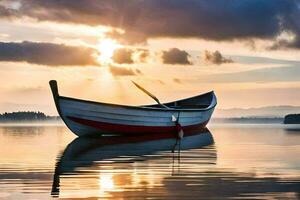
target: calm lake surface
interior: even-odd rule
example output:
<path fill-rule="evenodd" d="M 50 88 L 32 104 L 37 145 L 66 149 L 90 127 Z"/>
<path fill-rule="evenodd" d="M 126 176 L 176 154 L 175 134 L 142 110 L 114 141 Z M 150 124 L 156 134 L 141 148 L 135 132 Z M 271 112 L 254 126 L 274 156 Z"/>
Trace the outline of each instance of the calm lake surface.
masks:
<path fill-rule="evenodd" d="M 177 149 L 174 153 L 170 152 L 175 141 L 169 139 L 146 142 L 142 139 L 137 141 L 131 139 L 127 141 L 123 139 L 77 139 L 65 126 L 45 126 L 41 125 L 11 126 L 0 126 L 0 199 L 74 199 L 78 198 L 101 199 L 257 199 L 300 199 L 300 131 L 287 131 L 283 125 L 252 125 L 221 124 L 210 126 L 208 131 L 184 138 L 181 144 L 180 154 Z"/>

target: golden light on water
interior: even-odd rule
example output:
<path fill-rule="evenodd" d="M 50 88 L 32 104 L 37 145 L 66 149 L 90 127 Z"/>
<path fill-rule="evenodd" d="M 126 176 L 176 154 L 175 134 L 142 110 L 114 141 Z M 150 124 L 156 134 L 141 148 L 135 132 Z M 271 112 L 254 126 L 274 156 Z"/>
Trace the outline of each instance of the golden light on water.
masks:
<path fill-rule="evenodd" d="M 123 46 L 116 41 L 111 39 L 105 38 L 107 39 L 104 39 L 99 42 L 98 49 L 100 52 L 101 53 L 99 57 L 99 61 L 103 64 L 108 64 L 112 62 L 112 59 L 111 59 L 115 50 L 122 47 Z"/>
<path fill-rule="evenodd" d="M 100 197 L 104 197 L 108 194 L 106 193 L 113 191 L 115 186 L 114 183 L 112 174 L 107 173 L 109 174 L 101 174 L 99 178 L 99 195 Z"/>

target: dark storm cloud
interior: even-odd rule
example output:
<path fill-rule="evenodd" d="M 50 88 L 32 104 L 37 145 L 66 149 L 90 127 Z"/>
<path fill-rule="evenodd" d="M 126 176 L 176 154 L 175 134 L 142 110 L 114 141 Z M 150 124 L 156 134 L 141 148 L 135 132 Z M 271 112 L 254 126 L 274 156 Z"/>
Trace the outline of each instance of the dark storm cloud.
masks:
<path fill-rule="evenodd" d="M 16 16 L 17 14 L 17 12 L 15 10 L 7 8 L 1 5 L 0 6 L 0 17 L 3 18 L 11 18 Z"/>
<path fill-rule="evenodd" d="M 185 51 L 177 48 L 173 48 L 162 52 L 162 56 L 161 57 L 164 64 L 177 64 L 188 65 L 192 64 L 189 60 L 190 55 Z"/>
<path fill-rule="evenodd" d="M 133 62 L 132 56 L 133 54 L 133 50 L 125 48 L 120 48 L 115 50 L 113 55 L 112 58 L 115 63 L 122 64 L 132 64 Z"/>
<path fill-rule="evenodd" d="M 112 65 L 108 67 L 110 68 L 109 69 L 112 75 L 117 76 L 133 76 L 137 74 L 131 69 L 129 68 L 120 67 Z"/>
<path fill-rule="evenodd" d="M 8 43 L 0 42 L 0 61 L 17 62 L 26 62 L 34 64 L 46 65 L 51 66 L 62 66 L 75 65 L 79 66 L 92 65 L 98 65 L 94 56 L 98 53 L 95 49 L 84 47 L 67 46 L 62 44 L 44 43 L 40 43 L 24 41 L 25 42 L 19 43 L 10 42 Z"/>
<path fill-rule="evenodd" d="M 124 29 L 127 33 L 121 37 L 134 42 L 141 42 L 148 38 L 159 37 L 192 37 L 213 40 L 224 40 L 258 38 L 274 38 L 283 31 L 288 31 L 294 33 L 298 38 L 300 34 L 299 18 L 300 12 L 299 0 L 217 0 L 213 1 L 209 0 L 174 0 L 170 1 L 152 0 L 143 1 L 139 0 L 79 0 L 75 1 L 65 0 L 19 0 L 21 5 L 17 12 L 24 16 L 29 16 L 41 20 L 77 23 L 93 25 L 106 25 Z M 290 45 L 299 48 L 299 45 L 292 44 Z M 115 38 L 119 35 L 114 33 Z"/>
<path fill-rule="evenodd" d="M 225 63 L 232 63 L 233 61 L 234 60 L 223 57 L 221 53 L 219 51 L 211 52 L 206 50 L 205 52 L 204 50 L 204 54 L 203 57 L 204 61 L 210 63 L 219 65 Z"/>

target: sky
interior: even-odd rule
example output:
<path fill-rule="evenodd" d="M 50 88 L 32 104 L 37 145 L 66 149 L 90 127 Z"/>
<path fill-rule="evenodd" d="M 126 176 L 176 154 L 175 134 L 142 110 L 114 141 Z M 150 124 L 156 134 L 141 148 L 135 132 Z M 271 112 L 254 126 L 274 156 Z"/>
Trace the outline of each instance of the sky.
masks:
<path fill-rule="evenodd" d="M 176 0 L 169 1 L 155 0 L 79 0 L 75 1 L 63 0 L 0 0 L 0 113 L 23 110 L 41 111 L 51 115 L 57 114 L 48 84 L 49 80 L 54 79 L 58 81 L 60 95 L 105 102 L 132 105 L 154 103 L 151 99 L 136 89 L 131 80 L 138 82 L 154 94 L 163 102 L 184 98 L 213 90 L 217 93 L 219 109 L 240 108 L 287 105 L 300 107 L 300 2 L 296 0 Z"/>

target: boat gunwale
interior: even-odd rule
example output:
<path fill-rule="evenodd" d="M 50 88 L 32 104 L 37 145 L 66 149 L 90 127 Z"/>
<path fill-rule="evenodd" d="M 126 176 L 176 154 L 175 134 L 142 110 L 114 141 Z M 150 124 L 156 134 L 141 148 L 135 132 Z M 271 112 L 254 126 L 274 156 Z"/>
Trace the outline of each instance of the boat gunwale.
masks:
<path fill-rule="evenodd" d="M 191 109 L 184 109 L 170 108 L 170 109 L 154 107 L 149 107 L 151 106 L 155 106 L 158 104 L 148 105 L 137 106 L 125 105 L 118 104 L 99 102 L 89 100 L 85 100 L 71 97 L 62 96 L 58 95 L 58 100 L 61 99 L 62 99 L 87 103 L 98 105 L 101 105 L 113 107 L 120 107 L 124 108 L 141 110 L 148 111 L 164 111 L 162 112 L 171 111 L 176 112 L 180 111 L 193 112 L 205 111 L 210 110 L 216 107 L 217 104 L 216 99 L 214 105 L 213 103 L 213 99 L 215 99 L 215 97 L 214 91 L 210 91 L 210 92 L 187 98 L 165 103 L 163 104 L 168 104 L 180 101 L 182 101 L 194 98 L 201 96 L 207 95 L 212 93 L 213 97 L 213 98 L 211 102 L 208 107 L 204 108 L 200 108 L 196 109 L 195 108 Z"/>
<path fill-rule="evenodd" d="M 152 116 L 138 115 L 134 114 L 122 113 L 114 113 L 106 111 L 106 112 L 101 111 L 101 112 L 96 111 L 92 110 L 85 110 L 76 108 L 77 111 L 87 111 L 92 113 L 103 114 L 109 114 L 118 115 L 127 116 L 142 117 L 154 117 Z M 199 115 L 195 116 L 181 116 L 181 120 L 183 118 L 196 118 L 201 116 Z M 158 117 L 161 118 L 169 118 L 169 115 L 168 117 L 160 116 Z"/>

